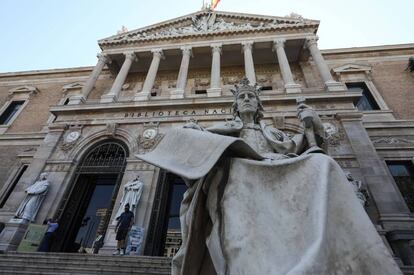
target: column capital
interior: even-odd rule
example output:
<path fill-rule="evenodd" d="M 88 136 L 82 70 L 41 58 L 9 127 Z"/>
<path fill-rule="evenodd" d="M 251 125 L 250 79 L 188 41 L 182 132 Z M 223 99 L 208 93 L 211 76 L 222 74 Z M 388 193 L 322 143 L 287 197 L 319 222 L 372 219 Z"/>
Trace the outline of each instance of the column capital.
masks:
<path fill-rule="evenodd" d="M 188 55 L 192 57 L 193 57 L 192 48 L 191 46 L 183 46 L 179 49 L 181 49 L 183 55 Z"/>
<path fill-rule="evenodd" d="M 101 61 L 106 64 L 110 64 L 112 61 L 108 54 L 104 53 L 98 53 L 97 56 L 98 60 Z"/>
<path fill-rule="evenodd" d="M 309 37 L 306 37 L 306 46 L 309 47 L 313 45 L 316 45 L 317 47 L 318 36 L 313 36 Z"/>
<path fill-rule="evenodd" d="M 136 62 L 137 60 L 138 62 L 138 59 L 135 53 L 133 52 L 125 52 L 124 55 L 126 59 L 129 59 Z"/>
<path fill-rule="evenodd" d="M 248 50 L 252 50 L 254 42 L 252 41 L 246 41 L 241 43 L 243 50 L 244 51 Z"/>
<path fill-rule="evenodd" d="M 279 38 L 274 40 L 273 41 L 273 49 L 280 48 L 284 48 L 286 40 L 285 38 Z"/>
<path fill-rule="evenodd" d="M 210 46 L 212 49 L 212 53 L 217 52 L 220 54 L 221 54 L 222 44 L 220 43 L 213 43 L 215 44 L 211 44 Z"/>
<path fill-rule="evenodd" d="M 153 57 L 157 57 L 161 59 L 165 59 L 165 57 L 162 49 L 152 49 L 151 52 L 153 53 Z"/>

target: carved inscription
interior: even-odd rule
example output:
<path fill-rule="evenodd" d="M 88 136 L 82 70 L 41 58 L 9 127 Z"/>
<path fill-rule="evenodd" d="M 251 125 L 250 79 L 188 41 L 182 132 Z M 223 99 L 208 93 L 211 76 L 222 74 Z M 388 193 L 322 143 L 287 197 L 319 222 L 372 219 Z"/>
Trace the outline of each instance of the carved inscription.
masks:
<path fill-rule="evenodd" d="M 160 117 L 166 117 L 187 116 L 191 116 L 214 115 L 227 115 L 232 114 L 232 109 L 230 108 L 220 108 L 216 109 L 211 109 L 197 110 L 193 109 L 185 110 L 166 110 L 139 112 L 128 112 L 124 114 L 124 118 L 137 118 Z"/>

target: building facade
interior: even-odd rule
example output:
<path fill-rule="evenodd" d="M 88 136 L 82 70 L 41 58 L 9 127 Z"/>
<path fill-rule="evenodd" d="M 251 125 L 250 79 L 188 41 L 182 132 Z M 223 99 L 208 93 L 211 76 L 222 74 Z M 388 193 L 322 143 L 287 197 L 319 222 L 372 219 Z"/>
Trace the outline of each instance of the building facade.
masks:
<path fill-rule="evenodd" d="M 316 35 L 320 22 L 299 17 L 278 17 L 203 10 L 198 12 L 143 28 L 123 33 L 98 41 L 102 50 L 95 67 L 88 67 L 0 74 L 0 221 L 3 227 L 0 237 L 0 250 L 15 250 L 26 227 L 13 219 L 19 206 L 26 196 L 25 189 L 37 180 L 41 172 L 48 172 L 49 190 L 35 218 L 35 223 L 42 223 L 46 218 L 55 217 L 60 220 L 60 228 L 52 251 L 75 252 L 83 248 L 90 252 L 110 253 L 115 247 L 114 219 L 122 197 L 123 186 L 138 175 L 144 184 L 142 195 L 135 211 L 135 225 L 144 231 L 140 254 L 158 256 L 174 254 L 179 244 L 179 204 L 186 187 L 181 178 L 139 160 L 134 156 L 152 150 L 170 128 L 179 127 L 191 120 L 206 126 L 231 118 L 233 97 L 230 89 L 245 76 L 262 87 L 261 95 L 264 106 L 264 121 L 288 133 L 294 134 L 303 131 L 296 116 L 296 99 L 302 98 L 319 113 L 327 133 L 327 153 L 337 161 L 341 167 L 363 183 L 362 188 L 370 195 L 366 209 L 369 216 L 398 262 L 405 269 L 414 264 L 414 217 L 413 157 L 414 152 L 414 73 L 406 69 L 410 57 L 414 55 L 414 44 L 319 50 Z"/>

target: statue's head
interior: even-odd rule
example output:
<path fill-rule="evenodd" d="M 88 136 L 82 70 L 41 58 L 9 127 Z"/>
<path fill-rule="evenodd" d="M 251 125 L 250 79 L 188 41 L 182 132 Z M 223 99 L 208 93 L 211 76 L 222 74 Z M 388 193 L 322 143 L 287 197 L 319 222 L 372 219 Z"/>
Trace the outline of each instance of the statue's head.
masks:
<path fill-rule="evenodd" d="M 40 178 L 41 180 L 45 180 L 47 178 L 48 174 L 49 173 L 44 172 L 40 174 Z"/>
<path fill-rule="evenodd" d="M 246 77 L 241 80 L 240 85 L 235 85 L 235 89 L 231 90 L 235 98 L 233 105 L 233 114 L 235 117 L 241 114 L 246 113 L 253 113 L 254 115 L 255 122 L 258 122 L 263 116 L 262 111 L 263 113 L 263 107 L 259 96 L 260 94 L 260 87 L 257 86 L 257 84 L 251 86 L 249 81 Z"/>

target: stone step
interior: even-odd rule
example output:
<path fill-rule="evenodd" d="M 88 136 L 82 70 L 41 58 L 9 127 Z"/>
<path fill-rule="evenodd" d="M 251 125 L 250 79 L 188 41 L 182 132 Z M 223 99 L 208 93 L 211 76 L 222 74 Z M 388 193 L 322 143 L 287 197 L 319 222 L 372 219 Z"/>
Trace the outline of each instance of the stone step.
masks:
<path fill-rule="evenodd" d="M 106 259 L 101 259 L 97 258 L 91 259 L 85 258 L 81 258 L 49 257 L 35 257 L 37 256 L 29 257 L 21 257 L 7 256 L 9 257 L 0 256 L 0 262 L 22 262 L 22 263 L 35 261 L 38 263 L 57 263 L 62 264 L 77 263 L 99 265 L 99 264 L 106 265 L 115 265 L 144 266 L 154 266 L 170 268 L 171 264 L 170 259 L 163 261 L 153 261 L 147 260 L 143 261 L 138 258 L 140 257 L 131 257 L 128 259 L 122 259 L 125 257 L 121 257 Z"/>
<path fill-rule="evenodd" d="M 71 266 L 67 267 L 61 266 L 24 266 L 11 264 L 4 266 L 0 265 L 0 274 L 64 274 L 115 274 L 119 274 L 124 275 L 128 274 L 147 275 L 167 275 L 171 274 L 169 269 L 168 271 L 155 269 L 149 270 L 151 269 L 139 270 L 141 269 L 120 270 L 116 268 L 110 268 L 106 269 L 102 268 L 88 268 L 80 266 Z"/>
<path fill-rule="evenodd" d="M 171 270 L 171 259 L 163 257 L 133 256 L 117 256 L 90 254 L 66 253 L 28 253 L 11 252 L 4 254 L 0 254 L 0 274 L 144 274 L 153 275 L 158 274 L 163 275 L 170 274 Z"/>
<path fill-rule="evenodd" d="M 150 270 L 154 269 L 167 272 L 171 270 L 171 266 L 165 265 L 161 266 L 156 264 L 150 265 L 152 264 L 123 263 L 123 264 L 108 262 L 78 262 L 74 261 L 60 262 L 47 261 L 43 260 L 31 259 L 33 260 L 18 260 L 4 261 L 0 261 L 0 269 L 7 266 L 12 264 L 16 266 L 33 267 L 45 267 L 56 266 L 68 268 L 81 266 L 85 268 L 113 269 L 116 268 L 117 270 L 128 271 L 133 269 L 144 270 Z"/>

